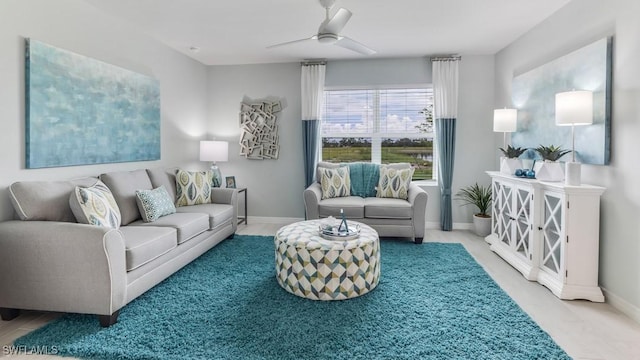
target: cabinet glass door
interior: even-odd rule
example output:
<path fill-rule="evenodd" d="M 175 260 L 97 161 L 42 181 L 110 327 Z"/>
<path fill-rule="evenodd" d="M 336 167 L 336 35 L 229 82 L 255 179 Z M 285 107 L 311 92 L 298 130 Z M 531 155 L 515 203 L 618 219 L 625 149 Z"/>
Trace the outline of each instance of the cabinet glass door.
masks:
<path fill-rule="evenodd" d="M 532 224 L 531 211 L 533 199 L 532 189 L 518 188 L 515 191 L 515 213 L 514 240 L 516 252 L 528 261 L 532 260 L 531 250 L 532 230 Z"/>
<path fill-rule="evenodd" d="M 512 245 L 512 238 L 511 229 L 513 198 L 513 188 L 511 185 L 499 182 L 495 182 L 494 193 L 497 201 L 495 205 L 498 207 L 495 215 L 496 223 L 496 229 L 493 230 L 498 237 L 498 240 L 503 243 L 510 246 Z"/>
<path fill-rule="evenodd" d="M 563 200 L 562 195 L 545 192 L 543 197 L 544 199 L 543 226 L 542 232 L 543 236 L 542 253 L 541 263 L 544 268 L 555 274 L 560 274 L 561 270 L 562 254 L 562 240 Z"/>

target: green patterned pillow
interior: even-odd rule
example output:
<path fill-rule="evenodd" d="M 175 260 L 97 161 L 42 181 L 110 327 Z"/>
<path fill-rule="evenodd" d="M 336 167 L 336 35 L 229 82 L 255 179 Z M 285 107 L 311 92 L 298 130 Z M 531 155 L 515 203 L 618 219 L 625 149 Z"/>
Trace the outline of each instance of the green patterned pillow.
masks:
<path fill-rule="evenodd" d="M 350 196 L 350 172 L 348 166 L 331 169 L 329 168 L 319 168 L 320 174 L 320 180 L 322 192 L 322 199 L 326 199 L 340 197 L 345 197 Z"/>
<path fill-rule="evenodd" d="M 212 171 L 192 172 L 179 169 L 176 174 L 176 201 L 175 205 L 178 207 L 208 203 L 211 203 L 211 193 L 213 177 Z"/>
<path fill-rule="evenodd" d="M 408 192 L 412 177 L 414 172 L 414 168 L 398 169 L 381 165 L 380 170 L 379 184 L 377 188 L 376 197 L 385 198 L 389 198 L 408 199 Z"/>
<path fill-rule="evenodd" d="M 72 211 L 78 222 L 81 223 L 118 229 L 121 224 L 121 215 L 117 204 L 110 190 L 105 184 L 98 180 L 92 187 L 86 187 L 76 186 L 74 191 L 69 198 L 69 203 Z"/>
<path fill-rule="evenodd" d="M 144 222 L 152 222 L 163 216 L 177 212 L 175 206 L 170 196 L 165 187 L 161 185 L 160 187 L 152 190 L 136 190 L 136 201 Z"/>

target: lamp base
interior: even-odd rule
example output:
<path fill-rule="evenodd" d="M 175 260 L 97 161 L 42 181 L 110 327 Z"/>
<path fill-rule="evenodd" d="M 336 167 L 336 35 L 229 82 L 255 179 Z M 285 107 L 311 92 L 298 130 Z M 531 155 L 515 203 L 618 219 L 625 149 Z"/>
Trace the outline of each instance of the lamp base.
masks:
<path fill-rule="evenodd" d="M 581 163 L 577 162 L 565 162 L 565 184 L 568 185 L 577 186 L 581 185 Z"/>
<path fill-rule="evenodd" d="M 212 165 L 211 168 L 212 174 L 213 172 L 212 183 L 213 187 L 220 187 L 222 183 L 222 175 L 220 170 L 218 166 L 214 165 Z"/>

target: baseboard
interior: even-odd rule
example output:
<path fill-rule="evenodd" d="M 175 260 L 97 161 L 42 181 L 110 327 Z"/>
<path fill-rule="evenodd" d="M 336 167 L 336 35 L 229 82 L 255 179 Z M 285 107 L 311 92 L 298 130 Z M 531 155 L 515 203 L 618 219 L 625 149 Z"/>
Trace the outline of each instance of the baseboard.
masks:
<path fill-rule="evenodd" d="M 632 304 L 604 288 L 601 288 L 605 296 L 605 301 L 613 307 L 628 316 L 636 322 L 640 323 L 640 308 Z"/>
<path fill-rule="evenodd" d="M 452 226 L 453 230 L 473 230 L 473 223 L 453 223 Z M 426 225 L 426 229 L 435 230 L 439 230 L 441 227 L 439 222 L 427 222 Z"/>
<path fill-rule="evenodd" d="M 268 217 L 252 216 L 248 216 L 248 224 L 256 223 L 271 224 L 288 224 L 304 220 L 304 218 L 282 217 Z"/>
<path fill-rule="evenodd" d="M 250 224 L 251 223 L 278 224 L 288 224 L 304 220 L 304 218 L 282 217 L 269 217 L 249 216 L 248 220 Z M 453 230 L 473 230 L 473 223 L 452 223 Z M 440 222 L 426 222 L 426 229 L 436 230 L 440 229 Z"/>

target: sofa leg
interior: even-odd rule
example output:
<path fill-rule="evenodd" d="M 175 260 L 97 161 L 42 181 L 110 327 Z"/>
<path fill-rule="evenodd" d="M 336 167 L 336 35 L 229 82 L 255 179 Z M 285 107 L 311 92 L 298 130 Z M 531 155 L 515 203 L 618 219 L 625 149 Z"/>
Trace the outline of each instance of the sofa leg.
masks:
<path fill-rule="evenodd" d="M 19 309 L 8 308 L 0 307 L 0 318 L 5 321 L 9 321 L 12 320 L 17 317 L 20 313 Z"/>
<path fill-rule="evenodd" d="M 415 240 L 415 244 L 421 244 L 423 243 L 423 239 L 422 237 L 418 238 L 420 237 L 416 237 Z"/>
<path fill-rule="evenodd" d="M 235 234 L 234 232 L 233 234 L 229 235 L 226 239 L 226 240 L 230 240 L 234 238 Z"/>
<path fill-rule="evenodd" d="M 99 320 L 102 327 L 108 327 L 116 323 L 119 314 L 119 310 L 112 313 L 114 314 L 108 315 L 98 315 Z"/>

